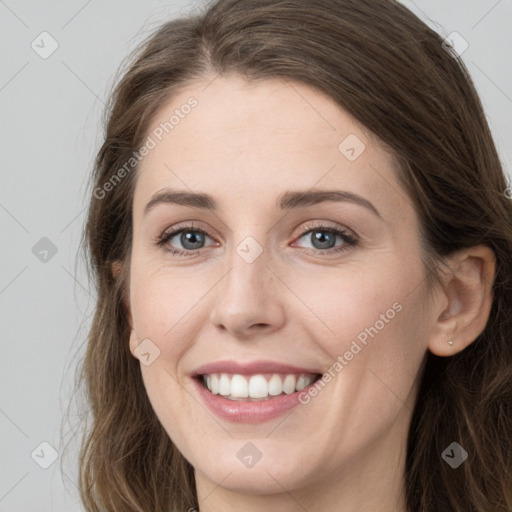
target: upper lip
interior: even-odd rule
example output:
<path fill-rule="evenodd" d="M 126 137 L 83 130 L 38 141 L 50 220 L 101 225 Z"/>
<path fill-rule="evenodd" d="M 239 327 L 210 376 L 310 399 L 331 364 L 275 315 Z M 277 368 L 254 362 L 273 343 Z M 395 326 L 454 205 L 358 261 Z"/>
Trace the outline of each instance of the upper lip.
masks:
<path fill-rule="evenodd" d="M 257 361 L 242 363 L 226 360 L 224 361 L 217 361 L 202 365 L 195 370 L 192 374 L 193 377 L 200 375 L 204 375 L 216 373 L 223 373 L 247 375 L 269 373 L 292 374 L 317 374 L 322 373 L 315 369 L 302 368 L 273 361 Z"/>

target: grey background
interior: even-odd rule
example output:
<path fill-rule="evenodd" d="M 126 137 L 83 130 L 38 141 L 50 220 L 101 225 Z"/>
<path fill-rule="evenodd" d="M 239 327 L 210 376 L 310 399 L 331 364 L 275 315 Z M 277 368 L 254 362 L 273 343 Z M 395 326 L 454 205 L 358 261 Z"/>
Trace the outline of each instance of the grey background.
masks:
<path fill-rule="evenodd" d="M 85 0 L 43 2 L 16 0 L 0 0 L 0 106 L 1 154 L 0 221 L 2 240 L 0 286 L 1 342 L 0 429 L 0 512 L 81 511 L 76 485 L 77 440 L 68 444 L 64 460 L 62 453 L 72 427 L 78 423 L 77 413 L 67 410 L 77 358 L 81 356 L 93 305 L 82 263 L 75 266 L 77 246 L 84 217 L 84 193 L 92 162 L 101 140 L 100 118 L 107 91 L 122 60 L 135 45 L 163 20 L 171 16 L 188 14 L 190 8 L 201 3 L 180 1 L 161 3 L 157 1 Z M 469 44 L 469 48 L 462 54 L 481 96 L 506 172 L 512 168 L 512 35 L 512 2 L 508 0 L 403 0 L 405 4 L 444 37 L 456 30 Z M 59 44 L 57 50 L 45 60 L 30 46 L 44 30 Z M 40 465 L 51 462 L 51 449 L 41 442 L 48 442 L 58 454 L 57 460 L 45 470 Z M 43 237 L 50 239 L 55 255 Z M 47 38 L 45 50 L 51 46 Z"/>

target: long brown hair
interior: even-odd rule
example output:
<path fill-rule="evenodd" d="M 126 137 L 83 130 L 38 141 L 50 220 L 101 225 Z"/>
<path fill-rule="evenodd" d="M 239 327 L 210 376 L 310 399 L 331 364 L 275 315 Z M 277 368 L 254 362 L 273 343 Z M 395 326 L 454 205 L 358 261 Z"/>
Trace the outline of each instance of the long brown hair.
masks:
<path fill-rule="evenodd" d="M 452 357 L 441 358 L 428 353 L 409 432 L 405 476 L 407 511 L 512 512 L 512 207 L 503 170 L 478 95 L 462 60 L 443 45 L 443 38 L 395 0 L 217 0 L 205 5 L 201 13 L 164 23 L 136 49 L 110 97 L 105 116 L 105 137 L 95 161 L 88 214 L 82 242 L 97 294 L 96 309 L 80 374 L 93 421 L 83 438 L 79 464 L 81 497 L 88 511 L 170 512 L 198 508 L 193 468 L 172 443 L 152 409 L 142 381 L 139 363 L 129 352 L 129 328 L 126 310 L 132 228 L 131 213 L 137 165 L 127 169 L 114 184 L 113 177 L 145 142 L 149 123 L 160 105 L 194 81 L 231 72 L 255 81 L 278 77 L 307 84 L 323 91 L 383 142 L 399 163 L 399 177 L 419 215 L 428 282 L 434 282 L 444 257 L 459 249 L 484 244 L 493 249 L 497 262 L 492 308 L 485 330 L 470 346 Z M 454 471 L 440 455 L 455 440 L 469 453 L 469 460 Z M 125 262 L 117 279 L 112 276 L 112 262 Z"/>

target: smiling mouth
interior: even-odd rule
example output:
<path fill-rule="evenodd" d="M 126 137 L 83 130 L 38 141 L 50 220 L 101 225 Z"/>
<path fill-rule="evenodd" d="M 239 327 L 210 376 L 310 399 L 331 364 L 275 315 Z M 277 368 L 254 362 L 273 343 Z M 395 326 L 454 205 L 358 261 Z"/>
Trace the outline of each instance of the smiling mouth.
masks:
<path fill-rule="evenodd" d="M 290 395 L 301 391 L 321 378 L 321 374 L 279 374 L 281 373 L 247 375 L 223 373 L 210 373 L 212 374 L 196 375 L 199 382 L 214 395 L 219 395 L 227 400 L 248 402 L 255 401 L 266 401 L 271 400 L 280 396 Z"/>

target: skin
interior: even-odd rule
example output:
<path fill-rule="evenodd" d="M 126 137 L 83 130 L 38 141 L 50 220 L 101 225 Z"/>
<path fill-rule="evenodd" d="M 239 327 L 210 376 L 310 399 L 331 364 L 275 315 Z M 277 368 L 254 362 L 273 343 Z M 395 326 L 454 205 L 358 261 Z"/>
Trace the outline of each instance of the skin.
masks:
<path fill-rule="evenodd" d="M 128 314 L 131 327 L 130 350 L 137 358 L 137 346 L 147 338 L 161 353 L 148 367 L 141 363 L 142 378 L 156 415 L 177 447 L 194 467 L 200 511 L 376 511 L 387 512 L 403 510 L 403 474 L 407 433 L 426 350 L 448 357 L 469 345 L 484 328 L 491 306 L 490 284 L 494 275 L 494 256 L 490 249 L 480 246 L 461 251 L 448 260 L 452 270 L 442 273 L 442 283 L 429 296 L 420 251 L 418 218 L 410 200 L 397 181 L 397 168 L 382 144 L 326 95 L 305 85 L 277 79 L 249 83 L 234 74 L 191 84 L 159 109 L 148 134 L 193 95 L 199 104 L 142 160 L 134 192 L 133 227 Z M 397 302 L 403 307 L 307 405 L 301 405 L 275 419 L 257 424 L 233 423 L 215 416 L 203 406 L 189 376 L 199 365 L 223 359 L 239 361 L 271 360 L 327 372 L 338 356 L 343 356 L 360 333 L 374 324 Z M 382 216 L 351 202 L 328 202 L 284 212 L 273 205 L 285 190 L 345 190 L 369 200 Z M 160 234 L 190 222 L 210 233 L 196 255 L 174 256 L 154 243 Z M 166 187 L 210 194 L 220 203 L 218 213 L 175 204 L 159 204 L 146 215 L 142 211 L 153 195 Z M 334 244 L 347 250 L 330 255 L 311 239 L 311 229 L 322 223 L 344 229 L 360 240 L 352 247 L 337 235 Z M 367 145 L 363 153 L 351 162 L 337 147 L 351 133 Z M 263 252 L 250 264 L 235 249 L 249 236 L 256 240 Z M 244 466 L 236 455 L 249 440 L 263 455 L 251 469 Z M 186 250 L 176 235 L 166 246 Z"/>

